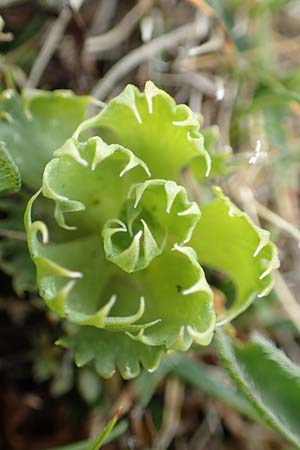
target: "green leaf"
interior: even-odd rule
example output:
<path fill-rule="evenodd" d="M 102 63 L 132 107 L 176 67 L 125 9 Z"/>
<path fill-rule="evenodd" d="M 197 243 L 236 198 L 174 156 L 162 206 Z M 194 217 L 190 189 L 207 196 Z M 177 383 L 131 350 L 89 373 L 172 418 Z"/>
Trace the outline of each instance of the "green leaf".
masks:
<path fill-rule="evenodd" d="M 258 417 L 255 410 L 245 397 L 238 392 L 236 388 L 223 379 L 222 375 L 218 377 L 212 368 L 199 361 L 193 360 L 182 355 L 177 361 L 172 368 L 172 372 L 182 379 L 198 389 L 205 394 L 223 402 L 243 414 L 250 418 L 255 419 Z"/>
<path fill-rule="evenodd" d="M 0 242 L 0 269 L 12 276 L 15 289 L 19 296 L 26 290 L 32 291 L 36 289 L 34 269 L 24 241 L 13 239 L 14 232 L 22 233 L 24 229 L 23 222 L 23 217 L 29 195 L 41 186 L 42 176 L 45 165 L 52 157 L 53 151 L 62 145 L 65 141 L 85 118 L 87 106 L 91 99 L 87 97 L 79 97 L 68 91 L 59 91 L 49 92 L 37 90 L 26 90 L 20 95 L 12 90 L 3 91 L 0 97 L 0 138 L 3 142 L 0 146 L 0 190 L 4 189 L 3 193 L 14 192 L 20 189 L 21 179 L 23 188 L 13 199 L 8 197 L 1 202 L 0 211 L 7 217 L 1 220 L 1 228 L 5 237 Z M 49 205 L 47 200 L 39 209 L 38 216 L 49 216 Z"/>
<path fill-rule="evenodd" d="M 155 392 L 158 385 L 165 376 L 170 373 L 173 368 L 177 363 L 178 359 L 180 359 L 179 353 L 172 352 L 170 355 L 168 355 L 162 359 L 156 371 L 155 372 L 143 371 L 138 378 L 134 381 L 133 385 L 139 401 L 143 408 L 146 408 Z"/>
<path fill-rule="evenodd" d="M 204 139 L 204 144 L 205 148 L 209 155 L 211 159 L 211 169 L 209 175 L 210 177 L 214 177 L 222 175 L 227 175 L 232 169 L 230 166 L 230 162 L 232 151 L 231 149 L 220 149 L 219 134 L 219 130 L 217 126 L 211 126 L 201 130 L 201 134 L 203 135 Z M 197 176 L 197 167 L 193 167 L 194 172 Z M 201 178 L 201 173 L 199 173 L 197 178 Z"/>
<path fill-rule="evenodd" d="M 59 225 L 63 228 L 71 230 L 78 229 L 81 235 L 93 232 L 102 228 L 105 222 L 111 218 L 118 217 L 131 185 L 148 177 L 148 169 L 144 162 L 135 157 L 131 151 L 119 145 L 107 145 L 100 137 L 93 137 L 82 143 L 72 138 L 68 140 L 63 146 L 54 153 L 56 157 L 49 162 L 45 169 L 43 181 L 43 195 L 55 201 L 56 205 L 55 217 Z M 77 180 L 85 180 L 84 186 Z M 68 222 L 65 221 L 68 216 Z"/>
<path fill-rule="evenodd" d="M 1 198 L 0 203 L 0 213 L 4 216 L 0 222 L 0 233 L 2 238 L 0 241 L 0 267 L 3 272 L 12 277 L 12 281 L 14 289 L 18 295 L 22 295 L 26 290 L 31 291 L 36 290 L 36 282 L 35 269 L 28 251 L 26 239 L 26 235 L 24 231 L 23 218 L 25 206 L 24 198 L 21 191 L 14 195 L 13 199 L 8 196 Z"/>
<path fill-rule="evenodd" d="M 132 185 L 120 219 L 110 220 L 104 225 L 102 235 L 107 259 L 115 263 L 126 272 L 130 272 L 146 268 L 154 258 L 160 255 L 166 246 L 172 247 L 176 243 L 183 245 L 189 242 L 194 229 L 200 217 L 200 211 L 196 203 L 188 201 L 186 190 L 172 181 L 160 180 L 151 180 Z"/>
<path fill-rule="evenodd" d="M 36 289 L 34 269 L 27 250 L 25 242 L 13 238 L 15 232 L 23 232 L 23 217 L 28 197 L 41 185 L 43 171 L 46 163 L 51 159 L 53 151 L 62 145 L 84 119 L 88 103 L 92 101 L 87 97 L 79 97 L 68 91 L 60 91 L 50 92 L 35 90 L 26 90 L 20 95 L 13 90 L 3 91 L 0 97 L 0 140 L 3 141 L 0 146 L 0 189 L 5 193 L 19 190 L 22 178 L 23 190 L 13 199 L 6 199 L 0 206 L 1 211 L 7 218 L 1 220 L 2 235 L 7 237 L 0 241 L 0 265 L 2 270 L 13 278 L 14 289 L 20 295 L 27 290 L 31 291 Z M 48 211 L 49 205 L 45 201 L 42 208 L 44 216 Z"/>
<path fill-rule="evenodd" d="M 232 304 L 218 319 L 219 325 L 228 322 L 247 309 L 257 296 L 262 297 L 269 293 L 273 285 L 272 272 L 279 265 L 276 247 L 269 241 L 269 233 L 256 226 L 245 213 L 239 210 L 222 192 L 219 188 L 215 188 L 216 198 L 209 204 L 200 209 L 202 214 L 193 234 L 190 244 L 195 250 L 201 264 L 225 272 L 232 280 L 236 287 L 236 296 Z"/>
<path fill-rule="evenodd" d="M 216 368 L 207 365 L 202 362 L 194 360 L 184 355 L 176 353 L 169 355 L 163 359 L 159 367 L 155 373 L 150 373 L 145 371 L 135 380 L 134 384 L 136 392 L 143 407 L 146 407 L 150 401 L 155 391 L 157 386 L 163 377 L 170 373 L 170 372 L 203 393 L 224 403 L 250 418 L 256 420 L 258 416 L 250 403 L 237 390 L 228 380 L 224 379 L 224 374 L 216 371 Z"/>
<path fill-rule="evenodd" d="M 87 448 L 87 450 L 99 450 L 105 441 L 112 431 L 119 417 L 121 411 L 117 411 L 101 433 L 99 435 Z"/>
<path fill-rule="evenodd" d="M 212 293 L 206 281 L 203 270 L 197 261 L 196 254 L 192 248 L 175 245 L 171 251 L 164 251 L 162 255 L 154 260 L 147 270 L 136 273 L 136 279 L 145 286 L 145 309 L 144 320 L 148 323 L 153 323 L 153 325 L 143 329 L 133 338 L 148 345 L 163 345 L 168 348 L 186 351 L 194 342 L 200 345 L 208 345 L 213 337 L 215 322 Z M 170 299 L 172 299 L 172 306 L 170 307 Z"/>
<path fill-rule="evenodd" d="M 90 98 L 76 96 L 70 91 L 58 91 L 50 92 L 35 90 L 24 90 L 21 96 L 13 90 L 3 91 L 0 97 L 0 140 L 4 142 L 11 157 L 21 173 L 22 183 L 34 191 L 40 187 L 43 171 L 46 164 L 51 158 L 54 150 L 62 145 L 65 141 L 85 118 L 86 109 Z"/>
<path fill-rule="evenodd" d="M 9 193 L 16 192 L 20 189 L 21 183 L 21 178 L 20 173 L 15 163 L 7 150 L 5 143 L 0 141 L 0 194 L 5 194 Z"/>
<path fill-rule="evenodd" d="M 101 385 L 102 381 L 98 375 L 89 367 L 85 367 L 80 370 L 78 374 L 78 380 L 77 382 L 78 390 L 81 396 L 85 401 L 87 403 L 91 405 L 95 404 L 96 400 L 99 398 L 101 391 Z"/>
<path fill-rule="evenodd" d="M 122 435 L 128 428 L 128 423 L 126 420 L 122 420 L 114 426 L 114 427 L 110 432 L 105 438 L 103 441 L 103 445 L 111 442 L 115 439 Z M 90 440 L 86 440 L 71 444 L 63 446 L 52 448 L 47 450 L 87 450 L 88 445 L 92 445 L 94 443 L 94 439 L 88 439 Z"/>
<path fill-rule="evenodd" d="M 14 239 L 2 239 L 0 245 L 0 267 L 3 272 L 12 277 L 13 287 L 16 293 L 20 296 L 26 291 L 32 292 L 35 291 L 37 287 L 36 282 L 36 277 L 34 265 L 32 263 L 27 247 L 26 242 Z"/>
<path fill-rule="evenodd" d="M 107 142 L 118 143 L 132 150 L 136 156 L 140 158 L 148 165 L 152 178 L 163 178 L 177 181 L 181 169 L 193 161 L 193 166 L 201 176 L 209 175 L 211 164 L 210 158 L 204 147 L 204 140 L 202 135 L 199 131 L 200 124 L 197 116 L 185 105 L 176 105 L 175 101 L 164 91 L 157 88 L 152 82 L 148 81 L 142 94 L 134 85 L 128 85 L 120 95 L 111 100 L 106 108 L 97 116 L 83 123 L 77 133 L 92 127 L 98 127 L 99 134 Z"/>
<path fill-rule="evenodd" d="M 217 339 L 220 356 L 223 363 L 233 381 L 241 393 L 243 393 L 256 411 L 262 422 L 287 439 L 287 441 L 299 449 L 300 445 L 300 367 L 294 364 L 279 350 L 270 342 L 258 334 L 254 334 L 249 343 L 244 344 L 233 342 L 224 333 L 220 331 Z"/>
<path fill-rule="evenodd" d="M 124 379 L 131 379 L 137 376 L 140 372 L 140 365 L 150 371 L 154 371 L 158 366 L 162 352 L 162 348 L 146 346 L 139 342 L 132 341 L 130 337 L 123 333 L 111 332 L 90 327 L 79 327 L 77 333 L 61 338 L 57 343 L 67 348 L 72 349 L 75 353 L 75 362 L 80 367 L 90 362 L 92 362 L 98 374 L 104 378 L 109 378 L 118 370 Z"/>

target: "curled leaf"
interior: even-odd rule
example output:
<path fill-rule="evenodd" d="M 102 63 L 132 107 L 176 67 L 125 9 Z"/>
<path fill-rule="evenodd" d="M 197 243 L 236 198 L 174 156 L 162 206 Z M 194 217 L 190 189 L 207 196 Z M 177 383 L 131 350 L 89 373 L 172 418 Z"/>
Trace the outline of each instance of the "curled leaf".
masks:
<path fill-rule="evenodd" d="M 40 187 L 45 164 L 52 158 L 54 150 L 61 146 L 85 118 L 87 106 L 91 99 L 87 97 L 79 97 L 68 91 L 59 91 L 49 92 L 38 90 L 25 90 L 21 95 L 12 90 L 6 90 L 0 94 L 0 138 L 2 142 L 0 150 L 0 188 L 3 194 L 19 191 L 13 200 L 4 199 L 0 207 L 1 212 L 5 216 L 1 220 L 1 228 L 20 235 L 24 234 L 23 217 L 28 197 Z M 34 267 L 30 259 L 25 241 L 5 238 L 0 240 L 0 269 L 12 277 L 15 290 L 20 295 L 27 290 L 31 291 L 36 289 Z M 38 208 L 37 215 L 45 217 L 49 210 L 48 200 L 44 200 Z"/>
<path fill-rule="evenodd" d="M 231 306 L 218 317 L 218 324 L 222 324 L 231 320 L 248 308 L 257 296 L 262 297 L 270 292 L 273 284 L 272 271 L 278 267 L 279 263 L 276 249 L 274 244 L 270 242 L 269 233 L 256 226 L 251 220 L 248 215 L 238 209 L 222 192 L 220 188 L 215 189 L 216 198 L 209 204 L 201 208 L 202 216 L 195 229 L 190 245 L 196 250 L 200 263 L 206 266 L 223 271 L 231 278 L 236 287 L 236 295 Z"/>
<path fill-rule="evenodd" d="M 63 144 L 66 139 L 71 135 L 79 124 L 84 120 L 87 106 L 90 101 L 90 97 L 80 97 L 75 95 L 70 91 L 58 91 L 50 92 L 27 89 L 20 95 L 12 90 L 3 91 L 0 96 L 0 133 L 1 139 L 6 145 L 8 151 L 21 173 L 22 181 L 28 188 L 35 190 L 40 187 L 43 171 L 46 164 L 51 158 L 54 150 Z"/>
<path fill-rule="evenodd" d="M 186 105 L 176 105 L 175 100 L 164 91 L 157 88 L 152 81 L 147 81 L 144 92 L 140 92 L 134 85 L 128 85 L 120 95 L 111 100 L 106 108 L 95 117 L 82 123 L 78 130 L 77 134 L 92 127 L 97 127 L 99 134 L 107 142 L 118 143 L 132 150 L 136 156 L 142 159 L 148 166 L 154 178 L 177 180 L 181 169 L 192 162 L 198 173 L 202 175 L 208 175 L 211 167 L 211 159 L 204 146 L 204 138 L 199 131 L 200 125 L 198 118 Z"/>

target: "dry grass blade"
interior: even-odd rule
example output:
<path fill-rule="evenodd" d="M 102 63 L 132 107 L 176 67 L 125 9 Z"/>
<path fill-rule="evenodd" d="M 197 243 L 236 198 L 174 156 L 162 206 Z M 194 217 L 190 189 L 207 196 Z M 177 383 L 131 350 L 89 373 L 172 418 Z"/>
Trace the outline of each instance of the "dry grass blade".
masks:
<path fill-rule="evenodd" d="M 299 333 L 300 333 L 300 305 L 294 297 L 287 285 L 282 275 L 277 271 L 275 274 L 275 290 L 282 305 L 285 310 Z"/>
<path fill-rule="evenodd" d="M 290 319 L 295 326 L 298 332 L 300 333 L 300 305 L 290 290 L 282 274 L 278 271 L 274 272 L 275 282 L 274 289 L 283 308 L 287 313 Z M 254 216 L 257 214 L 272 223 L 280 229 L 288 233 L 299 242 L 300 235 L 300 231 L 293 225 L 255 200 L 253 193 L 251 189 L 247 189 L 246 192 L 248 192 L 247 199 L 248 207 L 253 208 Z"/>
<path fill-rule="evenodd" d="M 19 240 L 26 242 L 27 241 L 27 237 L 25 232 L 19 231 L 10 230 L 0 229 L 0 238 L 6 238 L 10 239 Z"/>
<path fill-rule="evenodd" d="M 92 91 L 91 95 L 98 99 L 105 99 L 106 97 L 119 80 L 126 76 L 129 72 L 139 66 L 143 62 L 149 59 L 163 50 L 169 50 L 176 47 L 180 42 L 184 42 L 195 38 L 202 39 L 207 33 L 208 29 L 208 25 L 206 20 L 189 23 L 157 38 L 135 49 L 115 64 L 96 85 Z"/>
<path fill-rule="evenodd" d="M 161 449 L 168 448 L 171 442 L 178 431 L 178 427 L 180 423 L 181 410 L 183 402 L 184 394 L 184 386 L 181 381 L 175 378 L 172 378 L 167 381 L 165 393 L 165 407 L 163 417 L 163 422 L 161 430 L 155 441 L 154 448 Z"/>
<path fill-rule="evenodd" d="M 23 0 L 1 0 L 0 5 L 0 6 L 4 8 L 9 7 L 14 6 L 18 4 L 23 3 Z"/>
<path fill-rule="evenodd" d="M 207 76 L 205 73 L 195 72 L 187 72 L 189 73 L 182 74 L 166 73 L 162 74 L 160 73 L 159 75 L 165 85 L 170 86 L 174 85 L 176 86 L 183 85 L 187 85 L 193 88 L 203 94 L 214 98 L 216 97 L 217 89 L 217 84 L 216 80 L 212 77 Z"/>
<path fill-rule="evenodd" d="M 10 42 L 13 38 L 13 37 L 12 33 L 3 32 L 4 25 L 4 21 L 1 15 L 0 18 L 0 42 Z"/>
<path fill-rule="evenodd" d="M 299 230 L 292 224 L 277 214 L 270 210 L 268 208 L 261 204 L 257 201 L 255 201 L 255 207 L 257 211 L 259 216 L 268 221 L 280 229 L 284 231 L 289 234 L 297 240 L 300 245 L 300 230 Z"/>
<path fill-rule="evenodd" d="M 217 30 L 221 31 L 224 36 L 225 40 L 224 45 L 224 51 L 233 57 L 235 53 L 235 45 L 227 29 L 224 24 L 215 13 L 214 9 L 210 7 L 206 1 L 202 0 L 186 0 L 191 4 L 198 9 L 204 14 L 208 17 L 210 17 L 214 20 Z"/>
<path fill-rule="evenodd" d="M 154 1 L 152 0 L 140 0 L 135 7 L 130 10 L 127 14 L 114 28 L 103 34 L 98 36 L 93 36 L 86 39 L 85 46 L 85 51 L 98 55 L 104 51 L 110 50 L 125 41 L 128 37 L 133 29 L 137 26 L 141 19 L 150 9 L 153 5 Z"/>
<path fill-rule="evenodd" d="M 57 47 L 72 16 L 72 10 L 66 7 L 61 11 L 61 12 L 51 28 L 48 35 L 45 40 L 39 54 L 36 59 L 33 65 L 28 79 L 25 87 L 30 88 L 34 88 L 38 85 L 41 78 L 51 58 Z M 77 0 L 76 7 L 75 9 L 79 9 L 84 1 L 85 0 Z"/>

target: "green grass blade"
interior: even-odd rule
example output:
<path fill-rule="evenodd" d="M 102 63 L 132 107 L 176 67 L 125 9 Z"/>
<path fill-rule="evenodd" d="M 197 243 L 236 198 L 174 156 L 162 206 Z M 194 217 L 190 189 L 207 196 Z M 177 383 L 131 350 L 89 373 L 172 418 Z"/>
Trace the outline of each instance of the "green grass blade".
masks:
<path fill-rule="evenodd" d="M 88 446 L 86 450 L 99 450 L 105 441 L 112 431 L 118 419 L 120 414 L 120 410 L 118 410 L 113 416 L 112 418 L 104 429 L 94 441 Z"/>
<path fill-rule="evenodd" d="M 106 434 L 105 432 L 109 426 L 111 421 L 107 426 L 101 433 L 100 437 L 105 433 L 104 438 L 100 445 L 109 443 L 123 434 L 127 430 L 128 426 L 128 423 L 125 419 L 115 426 L 115 422 L 108 432 Z M 95 445 L 95 438 L 86 440 L 71 444 L 64 446 L 52 448 L 47 450 L 89 450 L 92 448 L 94 449 L 95 447 L 91 447 L 91 445 Z M 115 416 L 111 419 L 113 420 Z"/>

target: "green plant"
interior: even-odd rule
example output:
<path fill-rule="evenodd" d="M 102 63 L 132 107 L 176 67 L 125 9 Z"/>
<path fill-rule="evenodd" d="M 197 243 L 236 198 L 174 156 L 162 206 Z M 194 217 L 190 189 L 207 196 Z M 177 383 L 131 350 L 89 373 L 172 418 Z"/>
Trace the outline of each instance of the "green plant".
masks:
<path fill-rule="evenodd" d="M 23 217 L 28 199 L 41 185 L 44 167 L 51 158 L 54 150 L 65 142 L 85 117 L 87 107 L 91 99 L 87 97 L 79 97 L 68 91 L 58 91 L 50 92 L 26 89 L 20 94 L 13 90 L 3 91 L 0 96 L 0 210 L 2 214 L 0 234 L 3 238 L 0 242 L 0 268 L 12 278 L 14 288 L 19 296 L 26 291 L 36 291 L 35 270 L 29 256 L 24 233 Z M 45 201 L 39 212 L 43 217 L 46 213 L 47 205 Z M 15 192 L 13 199 L 5 194 Z M 9 236 L 13 236 L 18 239 L 8 239 Z"/>
<path fill-rule="evenodd" d="M 127 423 L 125 421 L 121 422 L 116 426 L 120 413 L 119 409 L 113 416 L 111 420 L 107 424 L 103 430 L 98 434 L 98 436 L 87 441 L 83 441 L 73 444 L 53 449 L 48 450 L 100 450 L 104 444 L 109 443 L 125 431 L 127 427 Z"/>
<path fill-rule="evenodd" d="M 234 384 L 257 414 L 257 420 L 266 425 L 281 435 L 296 448 L 300 449 L 300 412 L 299 408 L 300 390 L 300 367 L 290 361 L 283 352 L 278 349 L 264 337 L 254 333 L 250 342 L 244 344 L 230 340 L 223 332 L 218 332 L 217 342 L 221 361 L 228 372 Z"/>
<path fill-rule="evenodd" d="M 25 219 L 30 254 L 36 266 L 40 294 L 50 309 L 71 323 L 76 324 L 70 335 L 61 339 L 60 344 L 75 350 L 75 358 L 79 366 L 93 360 L 97 370 L 103 377 L 110 377 L 117 367 L 124 379 L 133 378 L 140 372 L 140 363 L 149 370 L 155 370 L 162 355 L 170 350 L 187 351 L 192 344 L 209 345 L 216 327 L 231 320 L 247 308 L 256 296 L 266 295 L 272 287 L 272 270 L 278 266 L 277 254 L 267 232 L 254 225 L 246 214 L 242 212 L 217 188 L 207 194 L 207 180 L 218 158 L 205 148 L 205 135 L 199 131 L 199 118 L 186 105 L 176 105 L 171 97 L 148 81 L 143 94 L 131 84 L 96 116 L 81 123 L 76 130 L 56 151 L 44 169 L 42 188 L 28 203 Z M 231 305 L 216 318 L 211 287 L 207 283 L 203 266 L 223 271 L 235 283 L 236 295 Z M 182 185 L 184 178 L 196 179 L 202 183 L 206 201 L 200 204 L 189 200 L 186 188 Z M 54 222 L 48 205 L 46 220 L 33 220 L 35 207 L 39 209 L 48 198 L 54 203 Z"/>

